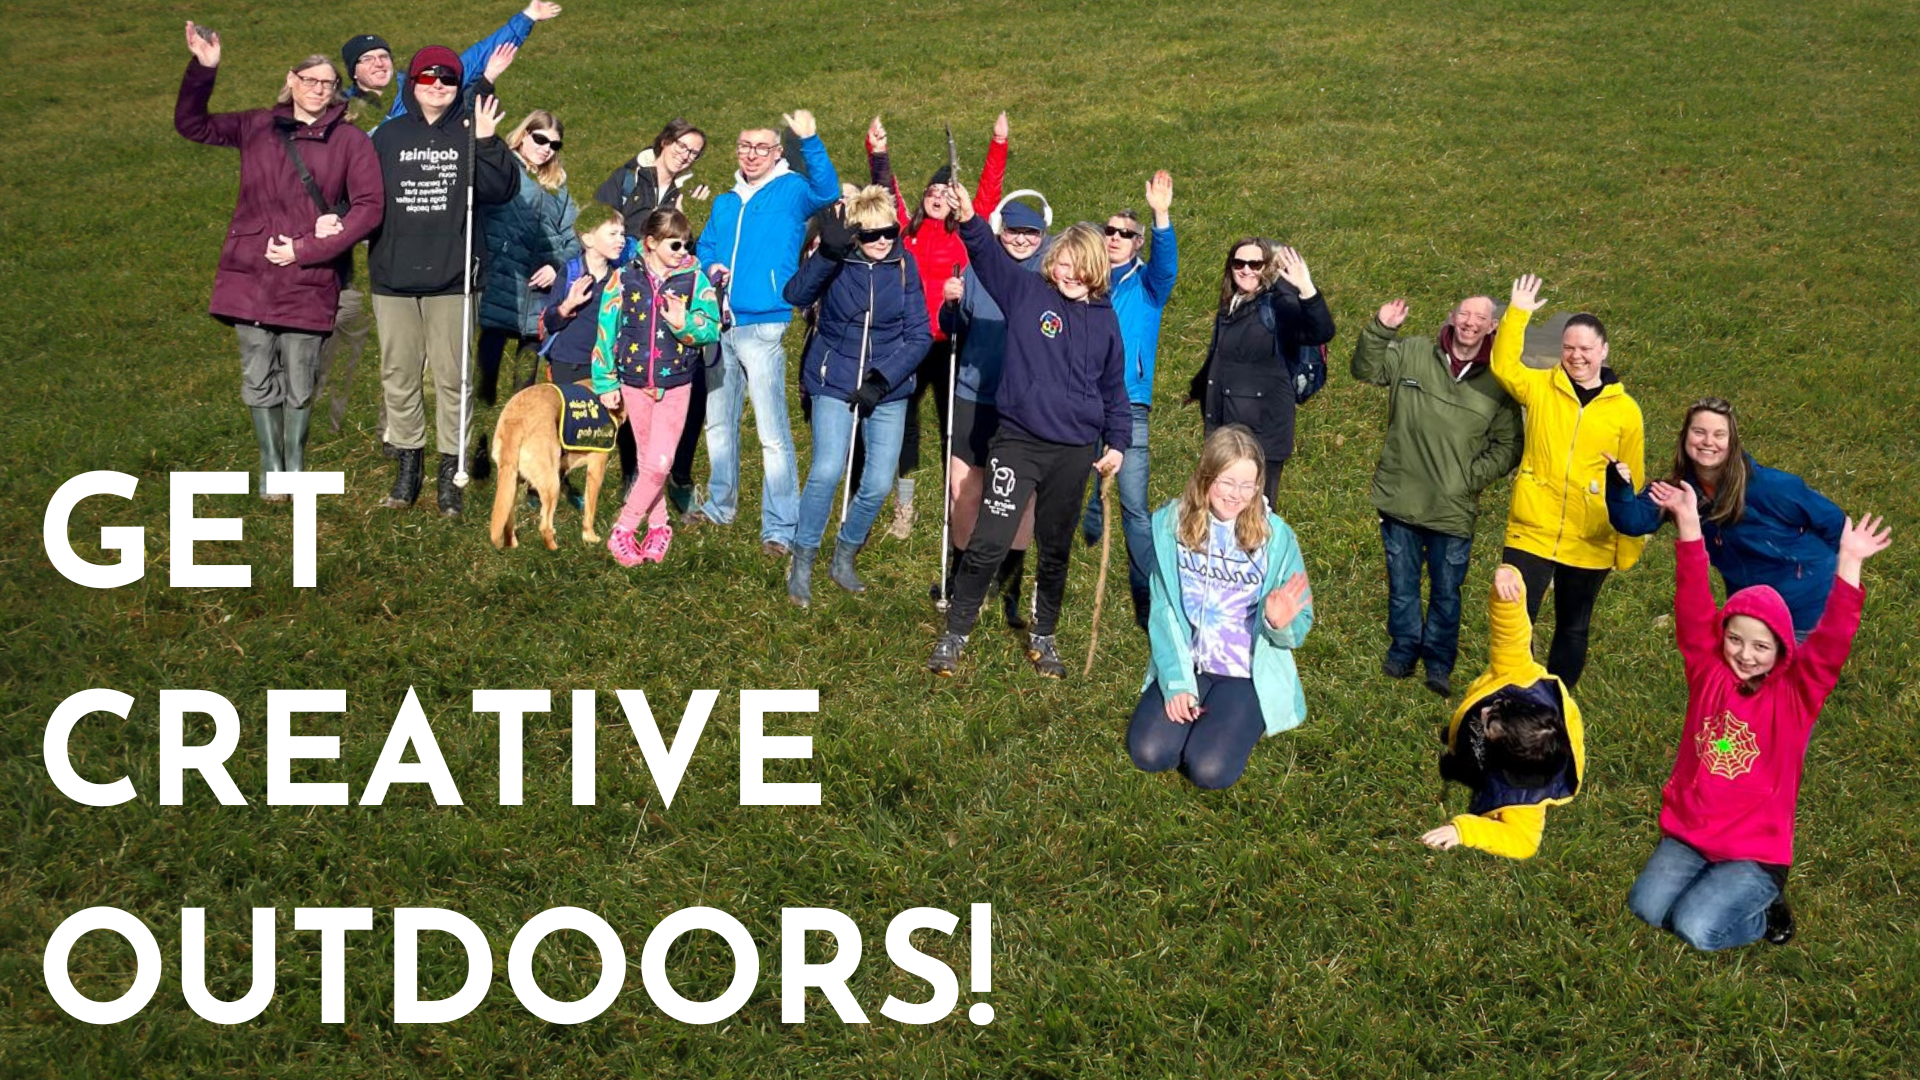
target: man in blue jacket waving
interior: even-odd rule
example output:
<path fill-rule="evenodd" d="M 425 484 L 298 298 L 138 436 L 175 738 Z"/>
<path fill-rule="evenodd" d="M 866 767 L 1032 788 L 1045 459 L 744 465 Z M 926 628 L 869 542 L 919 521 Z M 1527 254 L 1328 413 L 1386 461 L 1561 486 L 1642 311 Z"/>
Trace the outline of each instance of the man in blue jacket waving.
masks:
<path fill-rule="evenodd" d="M 763 454 L 762 542 L 767 555 L 783 558 L 790 552 L 798 516 L 798 489 L 793 442 L 786 409 L 785 357 L 781 342 L 793 312 L 781 293 L 797 267 L 808 218 L 840 197 L 839 180 L 808 110 L 796 110 L 782 120 L 799 139 L 807 175 L 793 172 L 782 156 L 779 133 L 766 128 L 742 131 L 736 146 L 738 167 L 734 189 L 717 197 L 695 249 L 711 280 L 727 288 L 719 370 L 709 376 L 705 431 L 710 467 L 707 500 L 686 516 L 690 523 L 731 524 L 737 511 L 741 424 L 745 404 L 751 399 Z"/>

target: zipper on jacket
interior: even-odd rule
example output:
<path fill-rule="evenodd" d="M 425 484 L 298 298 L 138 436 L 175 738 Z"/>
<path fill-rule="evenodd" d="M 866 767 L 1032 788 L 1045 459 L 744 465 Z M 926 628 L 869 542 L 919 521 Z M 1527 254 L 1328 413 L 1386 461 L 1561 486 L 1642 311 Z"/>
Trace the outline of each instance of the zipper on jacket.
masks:
<path fill-rule="evenodd" d="M 1562 505 L 1558 529 L 1553 547 L 1553 558 L 1557 563 L 1559 546 L 1565 530 L 1567 509 L 1569 501 L 1568 486 L 1572 482 L 1571 469 L 1577 450 L 1577 440 L 1578 432 L 1584 417 L 1586 405 L 1577 405 L 1576 420 L 1565 465 L 1563 469 Z M 1575 393 L 1576 402 L 1579 396 Z"/>
<path fill-rule="evenodd" d="M 655 281 L 650 267 L 643 267 L 649 279 L 650 292 L 649 339 L 648 389 L 652 390 L 657 402 L 663 395 L 657 387 L 655 375 L 659 353 L 658 341 L 659 319 L 659 299 L 662 283 Z"/>

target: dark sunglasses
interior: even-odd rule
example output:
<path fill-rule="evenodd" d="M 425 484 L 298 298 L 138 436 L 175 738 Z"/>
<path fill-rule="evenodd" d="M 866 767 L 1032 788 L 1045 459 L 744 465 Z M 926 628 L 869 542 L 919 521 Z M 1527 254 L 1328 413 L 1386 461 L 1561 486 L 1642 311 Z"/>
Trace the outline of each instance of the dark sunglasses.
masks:
<path fill-rule="evenodd" d="M 670 252 L 681 253 L 688 249 L 688 245 L 687 241 L 676 239 L 671 239 L 663 241 L 657 241 L 656 246 L 663 248 Z"/>
<path fill-rule="evenodd" d="M 459 78 L 457 73 L 451 68 L 443 66 L 433 66 L 422 70 L 415 78 L 416 86 L 441 86 L 458 87 Z"/>
<path fill-rule="evenodd" d="M 856 234 L 860 243 L 870 243 L 882 240 L 894 240 L 900 235 L 900 227 L 896 224 L 876 229 L 859 229 Z"/>
<path fill-rule="evenodd" d="M 1266 265 L 1266 259 L 1251 260 L 1236 258 L 1229 258 L 1229 268 L 1235 270 L 1262 270 Z"/>
<path fill-rule="evenodd" d="M 1128 239 L 1139 239 L 1142 234 L 1138 231 L 1109 225 L 1104 227 L 1104 234 L 1109 237 L 1124 237 Z"/>
<path fill-rule="evenodd" d="M 529 132 L 529 138 L 538 145 L 548 147 L 557 152 L 561 151 L 563 147 L 563 140 L 559 138 L 551 138 L 540 132 Z"/>

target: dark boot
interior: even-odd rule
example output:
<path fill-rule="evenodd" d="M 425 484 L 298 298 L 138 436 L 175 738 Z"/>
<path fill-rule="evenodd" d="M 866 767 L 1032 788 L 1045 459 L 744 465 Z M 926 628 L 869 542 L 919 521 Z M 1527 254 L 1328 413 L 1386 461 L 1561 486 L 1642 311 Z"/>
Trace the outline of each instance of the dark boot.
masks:
<path fill-rule="evenodd" d="M 414 505 L 422 486 L 424 467 L 424 449 L 396 448 L 397 472 L 395 483 L 389 496 L 380 502 L 382 506 L 391 509 L 407 509 Z"/>
<path fill-rule="evenodd" d="M 967 640 L 966 636 L 950 632 L 943 632 L 937 641 L 927 663 L 928 670 L 937 676 L 950 677 L 954 675 Z"/>
<path fill-rule="evenodd" d="M 1768 908 L 1766 914 L 1766 926 L 1763 934 L 1764 940 L 1773 945 L 1783 945 L 1791 940 L 1795 932 L 1794 917 L 1783 891 Z"/>
<path fill-rule="evenodd" d="M 1067 669 L 1057 653 L 1056 642 L 1054 635 L 1030 634 L 1027 655 L 1036 672 L 1045 678 L 1064 679 L 1067 674 Z"/>
<path fill-rule="evenodd" d="M 304 468 L 304 452 L 308 437 L 312 409 L 311 405 L 305 408 L 283 407 L 282 459 L 284 472 L 301 472 Z"/>
<path fill-rule="evenodd" d="M 836 540 L 829 573 L 834 583 L 851 593 L 858 594 L 865 592 L 866 587 L 855 572 L 855 556 L 859 550 L 858 546 L 848 544 L 843 541 Z"/>
<path fill-rule="evenodd" d="M 265 477 L 267 473 L 285 471 L 283 456 L 284 434 L 284 420 L 282 406 L 268 408 L 252 407 L 250 411 L 261 461 L 259 483 L 262 501 L 273 503 L 290 502 L 290 495 L 270 495 L 265 493 Z"/>
<path fill-rule="evenodd" d="M 493 465 L 490 455 L 488 436 L 482 435 L 478 437 L 476 449 L 470 463 L 469 478 L 474 481 L 484 481 L 490 478 L 493 472 Z"/>
<path fill-rule="evenodd" d="M 455 483 L 455 477 L 458 471 L 458 456 L 444 453 L 440 455 L 437 473 L 438 489 L 438 505 L 443 517 L 455 519 L 461 517 L 463 510 L 463 496 L 461 488 Z"/>
<path fill-rule="evenodd" d="M 790 564 L 787 579 L 789 599 L 796 605 L 804 608 L 810 606 L 811 596 L 811 575 L 818 549 L 796 546 L 791 549 L 792 560 Z"/>
<path fill-rule="evenodd" d="M 1010 550 L 996 573 L 996 588 L 1000 591 L 1005 623 L 1010 629 L 1019 630 L 1025 629 L 1028 623 L 1021 609 L 1020 599 L 1026 554 L 1026 549 Z"/>

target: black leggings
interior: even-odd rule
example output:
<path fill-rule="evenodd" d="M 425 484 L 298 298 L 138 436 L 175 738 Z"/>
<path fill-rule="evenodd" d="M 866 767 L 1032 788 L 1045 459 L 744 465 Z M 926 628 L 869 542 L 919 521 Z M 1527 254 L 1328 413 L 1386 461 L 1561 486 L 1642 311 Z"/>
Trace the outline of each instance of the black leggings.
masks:
<path fill-rule="evenodd" d="M 1010 549 L 1028 502 L 1033 500 L 1035 512 L 1033 544 L 1039 551 L 1031 631 L 1041 636 L 1054 634 L 1064 594 L 1073 539 L 1097 447 L 1050 443 L 1014 436 L 1004 426 L 990 444 L 979 516 L 969 544 L 956 571 L 947 617 L 949 633 L 970 634 L 991 582 Z"/>
<path fill-rule="evenodd" d="M 909 399 L 896 477 L 906 478 L 916 470 L 920 462 L 921 424 L 921 406 L 923 399 L 930 394 L 934 396 L 940 427 L 935 431 L 936 453 L 944 469 L 944 452 L 941 448 L 949 422 L 948 392 L 952 342 L 948 339 L 933 342 L 916 370 L 916 383 Z"/>
<path fill-rule="evenodd" d="M 1557 676 L 1569 690 L 1580 680 L 1585 664 L 1591 615 L 1599 592 L 1610 570 L 1572 567 L 1509 546 L 1504 549 L 1501 560 L 1519 570 L 1526 585 L 1528 621 L 1535 620 L 1550 581 L 1556 598 L 1556 621 L 1546 664 L 1548 671 Z"/>
<path fill-rule="evenodd" d="M 539 344 L 537 337 L 526 337 L 509 330 L 483 327 L 480 333 L 476 358 L 479 376 L 478 399 L 483 405 L 493 406 L 497 399 L 498 377 L 507 344 L 513 341 L 516 345 L 516 367 L 519 355 L 536 350 Z M 530 371 L 529 382 L 534 373 Z"/>

